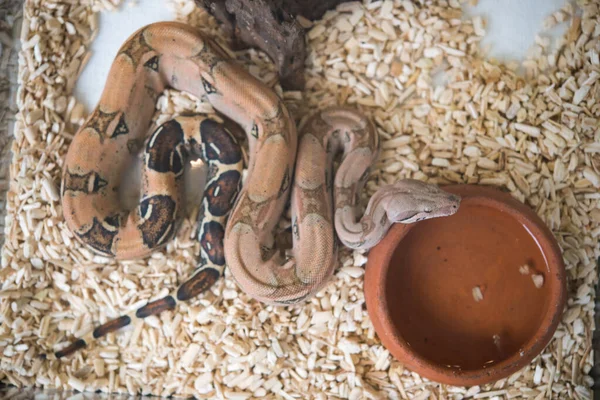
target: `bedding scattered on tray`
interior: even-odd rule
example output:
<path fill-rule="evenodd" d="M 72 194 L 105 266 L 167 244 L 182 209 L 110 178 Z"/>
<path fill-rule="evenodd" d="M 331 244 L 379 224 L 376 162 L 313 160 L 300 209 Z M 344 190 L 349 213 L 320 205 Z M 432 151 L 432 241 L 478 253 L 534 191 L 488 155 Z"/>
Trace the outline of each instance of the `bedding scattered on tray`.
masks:
<path fill-rule="evenodd" d="M 74 337 L 111 318 L 165 295 L 192 271 L 199 246 L 191 236 L 198 208 L 193 208 L 174 241 L 146 261 L 117 262 L 93 255 L 74 240 L 64 223 L 59 200 L 61 165 L 71 138 L 88 113 L 71 92 L 88 56 L 88 47 L 98 28 L 96 12 L 116 7 L 119 0 L 81 1 L 27 0 L 19 64 L 18 118 L 7 202 L 6 242 L 2 250 L 0 277 L 0 380 L 13 385 L 111 392 L 226 398 L 401 398 L 424 399 L 500 398 L 591 398 L 592 332 L 600 221 L 600 81 L 600 12 L 597 1 L 569 3 L 546 20 L 546 28 L 557 23 L 569 24 L 566 35 L 557 49 L 541 32 L 520 74 L 517 64 L 501 65 L 486 60 L 478 45 L 486 30 L 482 17 L 465 18 L 458 0 L 413 2 L 395 0 L 344 3 L 314 24 L 309 33 L 305 92 L 281 93 L 298 120 L 312 110 L 332 104 L 357 104 L 376 121 L 383 147 L 380 159 L 367 186 L 365 201 L 379 186 L 405 176 L 439 183 L 460 182 L 502 187 L 536 210 L 555 234 L 564 253 L 569 281 L 568 307 L 552 343 L 529 367 L 492 385 L 468 388 L 452 387 L 426 381 L 397 363 L 380 343 L 367 316 L 362 288 L 366 255 L 342 249 L 336 278 L 312 300 L 300 306 L 281 308 L 266 307 L 240 292 L 227 273 L 205 296 L 113 335 L 65 360 L 41 360 L 38 356 L 66 346 Z M 168 90 L 157 103 L 157 124 L 184 111 L 213 112 L 207 102 Z M 250 49 L 233 55 L 253 73 L 280 92 L 275 66 L 263 55 Z M 189 0 L 169 0 L 182 20 L 218 35 L 217 24 Z M 442 74 L 443 84 L 434 83 L 435 74 Z"/>

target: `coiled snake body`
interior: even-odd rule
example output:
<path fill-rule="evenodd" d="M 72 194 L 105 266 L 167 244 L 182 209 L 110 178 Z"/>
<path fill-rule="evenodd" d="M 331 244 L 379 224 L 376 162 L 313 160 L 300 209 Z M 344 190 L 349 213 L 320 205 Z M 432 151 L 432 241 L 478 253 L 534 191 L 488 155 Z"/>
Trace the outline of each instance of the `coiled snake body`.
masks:
<path fill-rule="evenodd" d="M 413 180 L 405 180 L 381 188 L 370 200 L 361 219 L 358 215 L 358 195 L 379 152 L 378 136 L 372 123 L 355 109 L 336 107 L 317 112 L 305 124 L 298 142 L 295 124 L 283 102 L 273 91 L 229 59 L 219 46 L 190 27 L 177 22 L 163 22 L 149 25 L 134 33 L 120 49 L 113 63 L 100 102 L 73 139 L 65 161 L 61 191 L 65 220 L 77 238 L 98 253 L 119 258 L 143 257 L 168 242 L 176 230 L 181 214 L 183 167 L 190 152 L 200 156 L 209 166 L 197 237 L 201 244 L 200 261 L 195 273 L 170 295 L 104 324 L 54 355 L 62 357 L 84 347 L 91 341 L 130 324 L 136 319 L 157 314 L 208 289 L 222 274 L 226 260 L 233 277 L 243 290 L 257 299 L 269 304 L 295 304 L 317 292 L 333 274 L 336 251 L 334 228 L 344 245 L 356 249 L 373 247 L 395 222 L 408 223 L 423 219 L 454 214 L 461 199 L 432 185 Z M 128 158 L 137 152 L 149 129 L 157 98 L 167 86 L 207 98 L 217 111 L 241 125 L 247 135 L 249 151 L 248 173 L 244 186 L 240 189 L 242 159 L 239 145 L 220 123 L 200 116 L 178 117 L 160 126 L 150 137 L 145 148 L 141 200 L 135 212 L 127 213 L 120 209 L 117 193 Z M 273 230 L 284 210 L 291 190 L 293 256 L 287 258 L 275 250 Z M 343 151 L 343 157 L 335 177 L 332 172 L 334 155 Z"/>

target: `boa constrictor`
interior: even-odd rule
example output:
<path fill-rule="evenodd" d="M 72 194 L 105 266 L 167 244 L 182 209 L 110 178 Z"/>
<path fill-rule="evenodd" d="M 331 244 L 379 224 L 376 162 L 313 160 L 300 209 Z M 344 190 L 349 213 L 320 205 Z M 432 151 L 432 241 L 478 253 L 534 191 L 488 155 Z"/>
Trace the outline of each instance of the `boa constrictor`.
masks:
<path fill-rule="evenodd" d="M 134 33 L 120 49 L 112 65 L 100 102 L 75 136 L 66 157 L 61 191 L 64 217 L 77 238 L 98 253 L 119 258 L 143 257 L 166 243 L 174 235 L 181 212 L 183 167 L 190 152 L 200 156 L 208 164 L 209 173 L 200 215 L 198 238 L 201 244 L 200 262 L 194 274 L 171 294 L 100 326 L 54 354 L 59 358 L 71 354 L 96 339 L 146 317 L 174 308 L 177 302 L 188 300 L 209 288 L 221 276 L 226 260 L 233 277 L 245 292 L 268 304 L 295 304 L 317 292 L 333 274 L 336 250 L 334 225 L 340 239 L 347 247 L 367 249 L 375 245 L 395 222 L 410 223 L 422 219 L 452 215 L 458 208 L 461 199 L 432 185 L 413 180 L 406 180 L 381 188 L 370 200 L 363 218 L 357 216 L 359 194 L 379 150 L 378 136 L 371 121 L 354 109 L 337 107 L 318 112 L 306 122 L 299 143 L 294 122 L 283 102 L 273 91 L 233 62 L 218 45 L 189 26 L 174 22 L 150 24 Z M 239 190 L 242 165 L 241 150 L 234 138 L 220 123 L 199 116 L 179 117 L 162 125 L 151 135 L 145 148 L 141 200 L 135 212 L 127 213 L 120 208 L 117 193 L 128 159 L 138 151 L 150 127 L 156 101 L 161 92 L 168 87 L 206 97 L 215 109 L 243 127 L 247 135 L 249 150 L 248 174 L 244 186 Z M 273 231 L 284 210 L 291 190 L 293 257 L 287 258 L 275 250 Z M 345 154 L 334 178 L 332 172 L 334 155 L 340 152 Z"/>

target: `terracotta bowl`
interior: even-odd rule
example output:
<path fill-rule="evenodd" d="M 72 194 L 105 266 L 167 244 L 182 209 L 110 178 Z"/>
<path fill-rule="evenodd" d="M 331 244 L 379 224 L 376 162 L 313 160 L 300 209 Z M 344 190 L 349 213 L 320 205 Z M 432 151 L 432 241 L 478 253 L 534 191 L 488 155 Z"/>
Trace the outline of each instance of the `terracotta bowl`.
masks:
<path fill-rule="evenodd" d="M 544 349 L 552 338 L 562 315 L 566 299 L 566 276 L 561 253 L 552 233 L 532 210 L 505 193 L 493 188 L 467 185 L 445 186 L 446 191 L 460 195 L 462 199 L 459 211 L 453 216 L 422 221 L 411 225 L 395 224 L 382 241 L 370 251 L 365 278 L 365 292 L 367 309 L 376 331 L 384 346 L 406 367 L 431 380 L 452 385 L 467 386 L 489 383 L 506 377 L 524 367 Z"/>

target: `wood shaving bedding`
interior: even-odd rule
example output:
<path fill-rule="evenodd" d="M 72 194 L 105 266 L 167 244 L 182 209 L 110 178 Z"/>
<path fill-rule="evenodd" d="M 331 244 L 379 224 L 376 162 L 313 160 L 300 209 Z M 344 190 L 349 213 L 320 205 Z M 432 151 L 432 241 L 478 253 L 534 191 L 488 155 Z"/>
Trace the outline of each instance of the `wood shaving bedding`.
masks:
<path fill-rule="evenodd" d="M 94 326 L 162 295 L 191 273 L 199 245 L 193 240 L 195 209 L 166 249 L 143 261 L 117 262 L 94 255 L 75 241 L 63 222 L 57 191 L 62 161 L 70 141 L 87 112 L 70 91 L 88 57 L 88 47 L 97 29 L 96 12 L 119 7 L 119 0 L 87 0 L 83 1 L 27 0 L 19 61 L 18 114 L 7 206 L 6 239 L 1 258 L 0 323 L 0 380 L 18 386 L 231 399 L 257 398 L 442 399 L 484 398 L 591 399 L 592 330 L 600 225 L 600 160 L 598 120 L 600 116 L 599 3 L 582 0 L 553 14 L 546 26 L 565 21 L 570 27 L 559 49 L 546 54 L 547 46 L 523 63 L 524 77 L 515 72 L 517 65 L 499 65 L 481 58 L 477 44 L 486 31 L 483 19 L 463 17 L 460 1 L 368 1 L 342 4 L 313 25 L 308 35 L 307 91 L 281 93 L 273 64 L 263 55 L 251 50 L 232 54 L 253 73 L 280 93 L 300 122 L 309 110 L 335 104 L 356 104 L 376 121 L 382 140 L 382 155 L 364 193 L 364 202 L 381 185 L 408 177 L 439 183 L 467 183 L 499 186 L 533 208 L 555 233 L 564 255 L 569 283 L 568 306 L 552 342 L 528 367 L 493 384 L 465 388 L 436 384 L 408 371 L 390 355 L 377 338 L 364 306 L 363 277 L 366 254 L 341 249 L 335 280 L 304 305 L 282 308 L 267 307 L 242 294 L 227 273 L 205 296 L 104 339 L 65 361 L 40 360 L 37 356 L 55 349 Z M 157 102 L 157 124 L 186 110 L 213 112 L 206 102 L 169 90 Z M 169 0 L 179 19 L 218 35 L 216 23 L 189 0 Z M 444 85 L 433 84 L 433 75 L 443 71 Z"/>
<path fill-rule="evenodd" d="M 17 53 L 14 46 L 14 38 L 19 26 L 21 12 L 20 1 L 11 0 L 0 5 L 0 247 L 4 241 L 4 214 L 6 193 L 8 189 L 9 173 L 9 165 L 11 161 L 11 137 L 14 126 L 14 116 L 17 110 L 14 100 L 17 87 Z"/>

